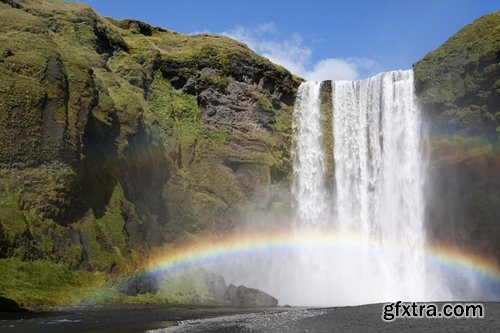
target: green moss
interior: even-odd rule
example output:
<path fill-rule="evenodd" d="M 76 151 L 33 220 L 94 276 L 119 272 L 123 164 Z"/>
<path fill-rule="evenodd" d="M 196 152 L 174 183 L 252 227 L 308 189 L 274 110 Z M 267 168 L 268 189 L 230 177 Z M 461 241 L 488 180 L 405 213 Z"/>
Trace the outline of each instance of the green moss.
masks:
<path fill-rule="evenodd" d="M 193 268 L 185 270 L 170 272 L 161 284 L 158 293 L 159 296 L 167 298 L 172 303 L 213 303 L 220 300 L 220 298 L 215 292 L 212 281 L 216 279 L 213 273 L 201 268 Z"/>
<path fill-rule="evenodd" d="M 498 121 L 494 115 L 498 110 L 498 103 L 494 101 L 497 95 L 495 83 L 498 70 L 498 64 L 497 53 L 500 48 L 500 39 L 496 36 L 500 35 L 500 11 L 482 17 L 462 29 L 450 38 L 436 50 L 428 54 L 421 60 L 414 65 L 415 81 L 417 92 L 426 112 L 440 125 L 457 124 L 459 130 L 470 134 L 479 132 L 486 137 L 498 125 Z"/>
<path fill-rule="evenodd" d="M 122 293 L 114 286 L 107 285 L 89 293 L 83 296 L 80 300 L 81 303 L 96 304 L 166 304 L 170 303 L 170 300 L 164 296 L 160 295 L 147 293 L 134 296 L 126 295 Z"/>
<path fill-rule="evenodd" d="M 263 97 L 259 98 L 259 103 L 263 111 L 273 114 L 275 113 L 275 110 L 271 102 L 267 98 Z"/>
<path fill-rule="evenodd" d="M 276 136 L 275 135 L 263 134 L 265 133 L 255 131 L 255 132 L 249 134 L 250 139 L 259 141 L 263 143 L 267 148 L 272 149 L 276 148 L 278 144 L 278 140 Z"/>
<path fill-rule="evenodd" d="M 334 144 L 333 127 L 333 112 L 332 89 L 331 81 L 324 81 L 321 86 L 321 102 L 320 106 L 323 148 L 326 156 L 325 161 L 326 166 L 325 179 L 327 186 L 334 183 L 334 163 L 333 148 Z"/>
<path fill-rule="evenodd" d="M 206 207 L 211 208 L 215 206 L 219 206 L 221 208 L 227 208 L 227 203 L 222 200 L 218 197 L 208 193 L 202 192 L 195 192 L 192 196 L 195 204 L 196 210 L 199 211 L 203 210 Z"/>
<path fill-rule="evenodd" d="M 193 182 L 192 187 L 196 192 L 200 192 L 204 191 L 211 192 L 215 194 L 228 203 L 235 203 L 242 199 L 244 195 L 238 184 L 234 175 L 226 168 L 219 164 L 208 161 L 200 161 L 195 168 L 191 170 Z"/>
<path fill-rule="evenodd" d="M 14 179 L 12 179 L 12 175 L 8 172 L 0 171 L 0 228 L 4 236 L 4 241 L 6 241 L 12 245 L 28 230 L 26 222 L 23 214 L 19 207 L 19 192 L 16 187 Z"/>
<path fill-rule="evenodd" d="M 283 113 L 276 116 L 275 120 L 276 120 L 274 124 L 273 125 L 273 129 L 291 145 L 292 133 L 292 110 L 287 110 L 286 113 Z"/>
<path fill-rule="evenodd" d="M 51 220 L 44 220 L 31 211 L 25 211 L 24 214 L 25 218 L 28 228 L 33 247 L 37 248 L 37 250 L 41 251 L 46 259 L 52 259 L 52 255 L 54 251 L 55 247 L 53 240 L 51 236 L 60 232 L 60 228 Z"/>
<path fill-rule="evenodd" d="M 139 35 L 131 35 L 125 40 L 137 48 L 149 48 L 154 47 L 160 51 L 161 55 L 179 61 L 188 61 L 194 59 L 209 59 L 222 65 L 227 62 L 230 56 L 236 54 L 244 54 L 256 60 L 259 57 L 243 44 L 229 38 L 221 36 L 207 34 L 195 35 L 184 35 L 173 32 L 165 31 L 154 35 L 146 39 Z"/>
<path fill-rule="evenodd" d="M 109 244 L 118 249 L 118 252 L 126 247 L 125 234 L 125 222 L 122 215 L 122 202 L 126 201 L 123 190 L 120 184 L 117 184 L 114 189 L 104 216 L 98 220 L 99 226 Z"/>
<path fill-rule="evenodd" d="M 230 79 L 230 78 L 226 76 L 214 75 L 202 75 L 199 79 L 197 84 L 201 87 L 214 87 L 221 91 L 224 91 L 227 86 L 229 85 Z"/>
<path fill-rule="evenodd" d="M 436 135 L 432 136 L 432 143 L 436 145 L 446 145 L 455 147 L 471 152 L 471 151 L 475 152 L 479 154 L 482 153 L 491 152 L 494 146 L 485 139 L 481 137 L 474 137 L 461 135 L 457 133 L 452 135 Z"/>
<path fill-rule="evenodd" d="M 85 248 L 89 263 L 93 270 L 102 271 L 107 271 L 112 267 L 119 266 L 124 263 L 124 259 L 117 253 L 113 249 L 106 241 L 102 239 L 104 235 L 94 216 L 87 216 L 85 220 L 74 226 L 82 235 L 86 239 L 87 245 Z"/>
<path fill-rule="evenodd" d="M 112 267 L 127 271 L 129 267 L 125 253 L 127 247 L 125 226 L 125 222 L 122 213 L 123 208 L 130 204 L 124 196 L 123 190 L 119 183 L 114 188 L 112 196 L 104 214 L 101 218 L 96 218 L 93 214 L 89 214 L 80 222 L 75 225 L 75 228 L 81 232 L 87 244 L 85 248 L 90 265 L 96 270 L 107 271 Z M 133 261 L 128 263 L 134 265 Z"/>
<path fill-rule="evenodd" d="M 36 250 L 42 255 L 44 260 L 49 260 L 60 263 L 70 268 L 75 268 L 79 267 L 82 261 L 83 253 L 83 248 L 81 243 L 77 242 L 68 242 L 68 237 L 71 233 L 71 231 L 49 219 L 42 219 L 32 211 L 23 211 L 27 225 L 31 241 L 31 248 Z M 30 253 L 23 253 L 23 256 L 15 256 L 19 258 L 25 258 Z"/>
<path fill-rule="evenodd" d="M 42 217 L 47 218 L 57 217 L 63 215 L 71 204 L 73 199 L 68 193 L 76 175 L 74 170 L 69 167 L 56 166 L 52 167 L 26 168 L 17 173 L 23 177 L 21 182 L 17 181 L 16 184 L 20 193 L 20 203 L 23 210 L 33 210 Z M 11 173 L 10 177 L 14 176 Z"/>
<path fill-rule="evenodd" d="M 16 73 L 9 69 L 0 68 L 0 76 L 3 78 L 0 81 L 0 93 L 6 97 L 0 101 L 0 106 L 2 109 L 2 118 L 6 118 L 13 107 L 23 107 L 30 108 L 35 106 L 39 103 L 45 92 L 45 88 L 41 85 L 37 79 L 31 77 Z"/>
<path fill-rule="evenodd" d="M 166 143 L 171 137 L 178 140 L 185 144 L 189 144 L 193 142 L 194 138 L 198 136 L 201 125 L 199 122 L 200 116 L 200 111 L 194 96 L 189 95 L 176 91 L 167 80 L 163 79 L 160 72 L 157 72 L 150 87 L 147 99 L 151 110 L 154 115 L 159 122 L 161 130 L 161 136 Z"/>
<path fill-rule="evenodd" d="M 144 55 L 143 58 L 151 58 L 151 50 L 157 51 L 160 58 L 166 61 L 172 61 L 185 64 L 185 68 L 195 68 L 197 63 L 201 66 L 220 70 L 221 74 L 219 78 L 214 78 L 213 82 L 205 82 L 211 84 L 223 89 L 230 82 L 227 78 L 233 72 L 239 69 L 237 64 L 242 60 L 246 62 L 251 61 L 264 70 L 274 71 L 278 75 L 291 75 L 288 71 L 282 67 L 273 64 L 268 60 L 259 56 L 252 51 L 244 44 L 223 36 L 207 34 L 193 35 L 184 35 L 169 31 L 154 31 L 152 36 L 145 37 L 140 34 L 124 34 L 124 39 L 130 46 L 132 54 L 139 54 Z M 187 76 L 195 73 L 183 73 Z M 212 80 L 210 77 L 206 80 Z"/>
<path fill-rule="evenodd" d="M 20 238 L 27 230 L 27 225 L 22 212 L 19 208 L 18 201 L 17 197 L 10 195 L 0 197 L 0 226 L 3 231 L 4 236 L 9 243 L 14 244 L 16 240 Z"/>
<path fill-rule="evenodd" d="M 144 82 L 145 77 L 143 71 L 143 66 L 138 63 L 129 53 L 125 52 L 120 52 L 116 55 L 115 55 L 108 60 L 108 67 L 116 74 L 128 81 L 128 82 L 137 86 L 142 86 Z"/>

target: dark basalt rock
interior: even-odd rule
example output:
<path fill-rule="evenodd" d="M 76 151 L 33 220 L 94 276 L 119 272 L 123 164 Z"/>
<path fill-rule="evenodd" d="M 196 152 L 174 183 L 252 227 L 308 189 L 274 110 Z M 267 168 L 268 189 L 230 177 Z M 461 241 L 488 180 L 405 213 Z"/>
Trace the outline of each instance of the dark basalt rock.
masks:
<path fill-rule="evenodd" d="M 2 296 L 0 296 L 0 312 L 26 312 L 27 310 L 19 306 L 19 304 L 13 300 Z"/>
<path fill-rule="evenodd" d="M 122 282 L 117 285 L 117 289 L 122 293 L 131 296 L 135 296 L 148 293 L 152 294 L 156 294 L 159 288 L 159 283 L 157 278 L 150 274 L 148 275 L 143 275 L 130 278 Z"/>
<path fill-rule="evenodd" d="M 278 300 L 270 295 L 260 290 L 252 288 L 248 288 L 244 286 L 237 286 L 237 287 L 230 283 L 226 290 L 226 299 L 233 305 L 238 306 L 261 307 L 274 307 L 278 305 Z"/>

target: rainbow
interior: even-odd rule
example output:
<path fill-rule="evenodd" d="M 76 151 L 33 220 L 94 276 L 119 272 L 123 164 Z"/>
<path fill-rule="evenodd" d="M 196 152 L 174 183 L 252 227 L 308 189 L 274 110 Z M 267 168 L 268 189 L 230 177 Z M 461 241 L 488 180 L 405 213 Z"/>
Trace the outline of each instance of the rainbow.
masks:
<path fill-rule="evenodd" d="M 275 251 L 281 249 L 287 250 L 302 247 L 337 250 L 341 249 L 358 250 L 362 248 L 375 251 L 384 251 L 390 253 L 400 253 L 397 244 L 382 244 L 374 241 L 367 243 L 357 235 L 340 233 L 332 229 L 302 231 L 298 234 L 286 229 L 275 228 L 262 231 L 243 231 L 216 236 L 202 237 L 196 240 L 184 242 L 174 245 L 167 246 L 157 251 L 147 261 L 141 274 L 167 272 L 196 264 L 201 264 L 208 260 L 223 260 L 227 258 L 258 252 L 262 253 Z M 473 272 L 500 282 L 500 268 L 497 262 L 490 258 L 470 253 L 458 248 L 442 244 L 434 243 L 428 245 L 425 250 L 426 257 L 438 263 Z"/>

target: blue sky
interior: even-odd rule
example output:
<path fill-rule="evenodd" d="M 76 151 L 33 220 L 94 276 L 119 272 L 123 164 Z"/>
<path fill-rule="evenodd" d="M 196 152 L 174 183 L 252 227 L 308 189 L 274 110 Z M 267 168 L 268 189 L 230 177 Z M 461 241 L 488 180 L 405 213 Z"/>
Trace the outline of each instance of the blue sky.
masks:
<path fill-rule="evenodd" d="M 408 69 L 428 52 L 436 48 L 459 29 L 482 15 L 500 10 L 500 0 L 398 0 L 376 1 L 363 0 L 321 1 L 272 0 L 229 1 L 178 0 L 174 1 L 146 0 L 139 1 L 125 0 L 84 0 L 102 14 L 116 18 L 135 18 L 157 26 L 184 33 L 208 32 L 225 34 L 244 42 L 257 52 L 286 67 L 296 74 L 311 80 L 336 79 L 354 79 L 363 78 L 382 71 L 398 69 Z"/>

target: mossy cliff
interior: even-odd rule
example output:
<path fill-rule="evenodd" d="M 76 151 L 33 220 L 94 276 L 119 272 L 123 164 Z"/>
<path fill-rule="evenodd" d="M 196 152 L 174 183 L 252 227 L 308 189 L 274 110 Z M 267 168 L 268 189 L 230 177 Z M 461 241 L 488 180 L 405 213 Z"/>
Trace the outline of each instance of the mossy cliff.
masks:
<path fill-rule="evenodd" d="M 500 11 L 482 17 L 462 29 L 436 50 L 428 54 L 414 65 L 415 80 L 418 97 L 429 125 L 431 150 L 430 161 L 431 178 L 428 185 L 433 198 L 429 198 L 428 220 L 431 238 L 443 242 L 467 247 L 472 251 L 482 254 L 486 254 L 496 259 L 500 258 L 500 133 Z"/>
<path fill-rule="evenodd" d="M 184 35 L 132 20 L 119 21 L 101 16 L 85 5 L 48 0 L 0 0 L 0 258 L 15 258 L 26 261 L 47 260 L 72 268 L 117 273 L 134 269 L 141 255 L 150 248 L 201 231 L 215 232 L 237 225 L 239 215 L 253 202 L 254 208 L 270 209 L 275 201 L 288 202 L 285 189 L 290 175 L 291 114 L 295 93 L 300 81 L 284 69 L 255 54 L 244 45 L 226 37 L 211 35 Z"/>

